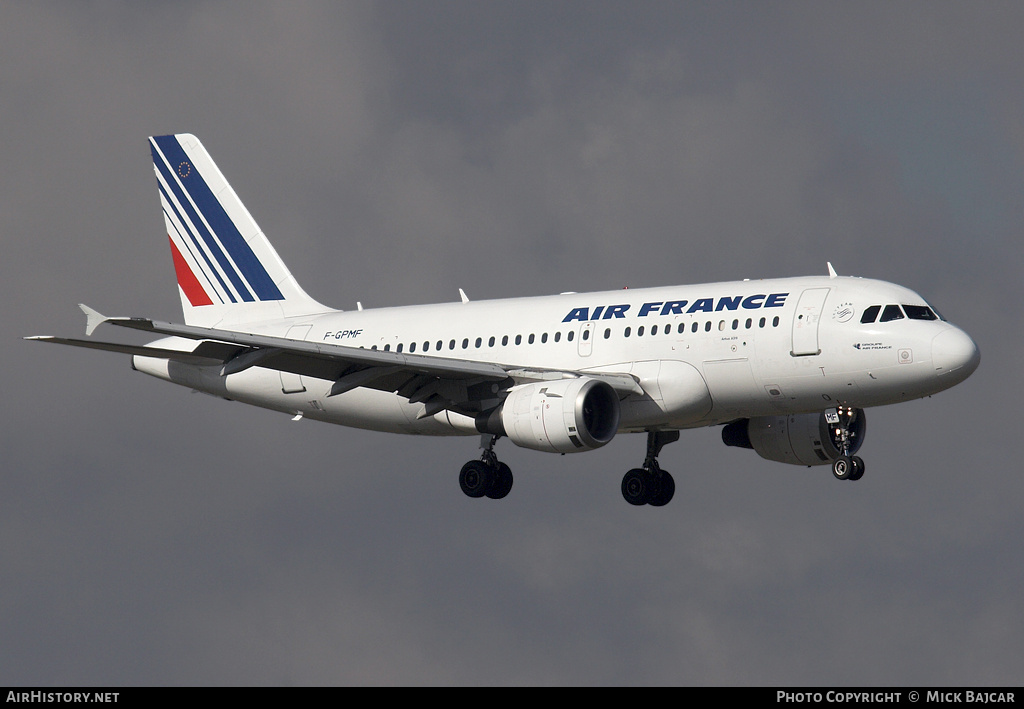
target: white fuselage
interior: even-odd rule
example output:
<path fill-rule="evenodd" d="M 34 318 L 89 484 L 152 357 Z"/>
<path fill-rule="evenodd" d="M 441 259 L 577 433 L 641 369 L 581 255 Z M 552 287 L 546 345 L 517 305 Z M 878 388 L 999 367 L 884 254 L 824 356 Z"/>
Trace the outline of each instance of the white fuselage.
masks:
<path fill-rule="evenodd" d="M 541 369 L 634 375 L 645 393 L 624 398 L 619 431 L 664 430 L 696 427 L 772 414 L 820 411 L 839 404 L 861 408 L 900 402 L 937 393 L 965 379 L 978 365 L 977 349 L 968 336 L 945 320 L 908 318 L 862 323 L 863 312 L 874 305 L 927 306 L 923 298 L 907 288 L 881 281 L 844 277 L 802 277 L 683 286 L 346 311 L 235 326 L 235 330 L 305 341 Z M 360 388 L 330 398 L 332 382 L 255 367 L 223 377 L 217 369 L 136 356 L 134 368 L 185 386 L 272 409 L 354 427 L 417 434 L 477 434 L 472 418 L 446 411 L 420 419 L 425 407 L 391 392 Z M 190 350 L 196 343 L 169 337 L 159 345 Z"/>

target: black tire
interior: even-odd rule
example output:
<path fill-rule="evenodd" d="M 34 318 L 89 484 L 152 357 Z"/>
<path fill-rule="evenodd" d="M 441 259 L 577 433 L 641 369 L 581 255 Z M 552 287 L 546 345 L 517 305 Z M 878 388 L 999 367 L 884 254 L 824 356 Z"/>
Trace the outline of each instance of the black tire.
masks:
<path fill-rule="evenodd" d="M 490 489 L 486 492 L 486 496 L 491 499 L 501 499 L 508 495 L 513 485 L 513 475 L 508 465 L 504 463 L 499 462 L 494 472 L 494 479 Z"/>
<path fill-rule="evenodd" d="M 628 503 L 637 506 L 646 504 L 657 495 L 660 489 L 656 477 L 649 472 L 641 468 L 636 468 L 629 471 L 624 475 L 621 486 L 621 491 L 624 498 Z"/>
<path fill-rule="evenodd" d="M 649 505 L 658 507 L 666 505 L 672 500 L 675 490 L 675 485 L 674 478 L 667 472 L 661 470 L 659 484 L 659 493 L 649 500 Z"/>
<path fill-rule="evenodd" d="M 459 475 L 459 483 L 463 493 L 472 498 L 481 498 L 491 489 L 494 479 L 494 474 L 491 468 L 482 461 L 474 460 L 466 463 L 462 468 Z"/>
<path fill-rule="evenodd" d="M 855 456 L 851 458 L 853 465 L 853 470 L 848 479 L 851 480 L 860 480 L 865 471 L 865 464 L 862 458 Z"/>
<path fill-rule="evenodd" d="M 833 473 L 836 478 L 840 480 L 849 480 L 855 471 L 853 460 L 848 456 L 839 456 L 833 463 Z"/>

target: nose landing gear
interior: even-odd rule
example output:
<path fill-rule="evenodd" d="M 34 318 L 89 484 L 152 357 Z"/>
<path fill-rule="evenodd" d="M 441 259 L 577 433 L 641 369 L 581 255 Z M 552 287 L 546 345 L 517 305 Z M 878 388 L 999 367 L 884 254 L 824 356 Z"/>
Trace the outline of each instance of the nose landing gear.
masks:
<path fill-rule="evenodd" d="M 865 462 L 858 456 L 851 455 L 859 446 L 859 441 L 855 440 L 856 435 L 851 429 L 851 425 L 858 414 L 856 409 L 840 406 L 835 409 L 830 409 L 825 412 L 826 421 L 829 426 L 833 442 L 840 451 L 840 455 L 833 463 L 833 475 L 840 480 L 858 480 L 863 476 L 865 469 Z"/>

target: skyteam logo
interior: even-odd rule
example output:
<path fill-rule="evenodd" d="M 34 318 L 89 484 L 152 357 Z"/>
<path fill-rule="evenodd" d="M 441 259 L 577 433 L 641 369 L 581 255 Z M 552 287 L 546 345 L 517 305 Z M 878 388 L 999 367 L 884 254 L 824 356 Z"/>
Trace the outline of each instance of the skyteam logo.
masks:
<path fill-rule="evenodd" d="M 646 317 L 652 315 L 670 315 L 691 314 L 701 312 L 706 313 L 766 308 L 783 307 L 788 293 L 777 293 L 773 294 L 757 294 L 746 296 L 739 295 L 714 298 L 701 298 L 691 302 L 687 300 L 665 301 L 655 301 L 644 303 L 640 307 L 636 317 Z M 604 319 L 625 318 L 632 304 L 616 304 L 574 308 L 563 318 L 562 322 L 581 321 L 592 321 Z"/>
<path fill-rule="evenodd" d="M 244 209 L 240 203 L 226 207 L 222 200 L 227 185 L 211 162 L 210 169 L 223 184 L 214 191 L 175 135 L 151 137 L 151 149 L 178 283 L 193 307 L 214 304 L 282 300 L 284 296 L 250 247 L 235 221 L 228 213 L 228 208 Z M 238 200 L 227 188 L 228 199 Z M 246 221 L 252 221 L 245 212 Z"/>

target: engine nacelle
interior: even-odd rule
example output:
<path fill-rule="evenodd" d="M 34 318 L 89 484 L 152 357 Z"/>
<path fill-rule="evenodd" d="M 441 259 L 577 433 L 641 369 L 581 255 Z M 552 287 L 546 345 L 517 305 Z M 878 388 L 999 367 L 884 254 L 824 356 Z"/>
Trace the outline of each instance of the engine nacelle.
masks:
<path fill-rule="evenodd" d="M 609 384 L 595 379 L 577 378 L 527 384 L 513 388 L 500 409 L 501 432 L 518 446 L 546 452 L 569 453 L 586 451 L 601 447 L 611 441 L 617 431 L 620 418 L 619 397 Z M 477 427 L 483 432 L 496 433 L 496 417 L 492 415 L 487 423 L 481 422 Z"/>
<path fill-rule="evenodd" d="M 836 427 L 827 422 L 824 413 L 797 414 L 760 417 L 738 421 L 725 426 L 722 432 L 723 442 L 727 445 L 753 449 L 764 459 L 785 463 L 809 466 L 829 464 L 841 455 L 840 437 Z M 846 426 L 850 437 L 850 456 L 862 446 L 866 430 L 866 418 L 863 409 L 848 410 Z"/>

